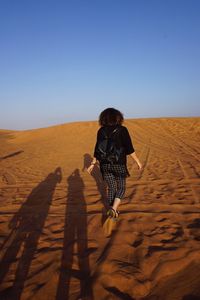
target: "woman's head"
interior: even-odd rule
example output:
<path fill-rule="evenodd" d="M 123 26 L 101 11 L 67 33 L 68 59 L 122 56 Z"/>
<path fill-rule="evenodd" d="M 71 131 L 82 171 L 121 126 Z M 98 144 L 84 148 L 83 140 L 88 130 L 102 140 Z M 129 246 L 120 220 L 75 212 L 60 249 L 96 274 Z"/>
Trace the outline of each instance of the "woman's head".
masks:
<path fill-rule="evenodd" d="M 111 125 L 109 126 L 116 125 L 120 125 L 122 124 L 124 120 L 123 115 L 120 111 L 113 108 L 108 108 L 106 109 L 100 113 L 99 120 L 99 121 L 100 126 L 104 126 Z"/>

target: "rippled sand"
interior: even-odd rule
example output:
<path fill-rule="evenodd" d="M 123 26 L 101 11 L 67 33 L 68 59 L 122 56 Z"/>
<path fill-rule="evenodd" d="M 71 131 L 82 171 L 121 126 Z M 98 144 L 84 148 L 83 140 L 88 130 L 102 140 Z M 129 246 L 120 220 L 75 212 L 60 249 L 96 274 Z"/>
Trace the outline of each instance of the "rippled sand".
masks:
<path fill-rule="evenodd" d="M 165 118 L 155 119 L 127 120 L 125 124 L 129 130 L 137 153 L 144 165 L 143 172 L 139 172 L 135 164 L 129 158 L 128 165 L 131 175 L 127 181 L 127 192 L 120 209 L 120 217 L 113 228 L 112 234 L 107 238 L 103 229 L 106 190 L 97 166 L 91 176 L 85 171 L 90 162 L 98 127 L 97 122 L 88 122 L 72 123 L 41 129 L 25 131 L 0 131 L 0 260 L 0 299 L 67 300 L 83 299 L 108 300 L 116 299 L 135 300 L 200 300 L 200 118 Z"/>

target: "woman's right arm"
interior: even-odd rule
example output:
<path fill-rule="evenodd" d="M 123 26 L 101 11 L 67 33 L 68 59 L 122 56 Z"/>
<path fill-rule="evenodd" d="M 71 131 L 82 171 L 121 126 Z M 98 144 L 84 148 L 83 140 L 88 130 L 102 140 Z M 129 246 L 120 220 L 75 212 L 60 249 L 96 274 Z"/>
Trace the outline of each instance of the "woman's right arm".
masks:
<path fill-rule="evenodd" d="M 91 171 L 92 173 L 94 167 L 97 162 L 96 153 L 97 142 L 99 138 L 100 134 L 100 130 L 98 130 L 97 135 L 96 142 L 94 150 L 93 158 L 90 165 L 87 169 L 88 173 L 91 174 Z"/>
<path fill-rule="evenodd" d="M 87 169 L 88 173 L 91 174 L 91 172 L 92 172 L 95 165 L 97 161 L 95 157 L 93 157 L 93 159 L 90 165 Z"/>

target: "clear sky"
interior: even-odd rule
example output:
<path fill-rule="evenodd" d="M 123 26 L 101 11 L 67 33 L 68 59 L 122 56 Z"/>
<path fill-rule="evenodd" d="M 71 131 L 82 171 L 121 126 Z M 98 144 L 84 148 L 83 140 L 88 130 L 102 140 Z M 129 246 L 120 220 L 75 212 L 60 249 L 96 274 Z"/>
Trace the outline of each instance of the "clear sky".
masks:
<path fill-rule="evenodd" d="M 0 0 L 0 128 L 11 129 L 25 129 L 42 127 L 74 121 L 91 120 L 96 120 L 102 109 L 109 107 L 114 107 L 120 109 L 126 118 L 181 116 L 200 116 L 200 0 L 194 0 L 53 0 Z"/>

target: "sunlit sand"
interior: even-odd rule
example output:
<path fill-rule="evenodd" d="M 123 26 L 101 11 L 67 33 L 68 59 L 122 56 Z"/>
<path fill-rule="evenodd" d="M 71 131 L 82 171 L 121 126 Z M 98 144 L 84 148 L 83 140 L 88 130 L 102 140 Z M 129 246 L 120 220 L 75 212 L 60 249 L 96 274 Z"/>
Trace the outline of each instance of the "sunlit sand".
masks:
<path fill-rule="evenodd" d="M 23 131 L 12 131 L 0 130 L 0 204 L 1 208 L 0 229 L 0 243 L 1 251 L 0 280 L 1 286 L 0 299 L 33 299 L 42 300 L 87 299 L 108 300 L 112 299 L 165 300 L 189 300 L 200 295 L 200 118 L 163 118 L 158 119 L 147 119 L 127 120 L 125 124 L 129 130 L 138 156 L 144 165 L 143 171 L 139 172 L 135 164 L 128 158 L 128 167 L 131 175 L 128 179 L 126 195 L 120 207 L 120 216 L 111 233 L 107 237 L 103 230 L 106 190 L 97 167 L 91 177 L 86 170 L 91 161 L 98 127 L 97 122 L 77 122 L 42 129 Z"/>

